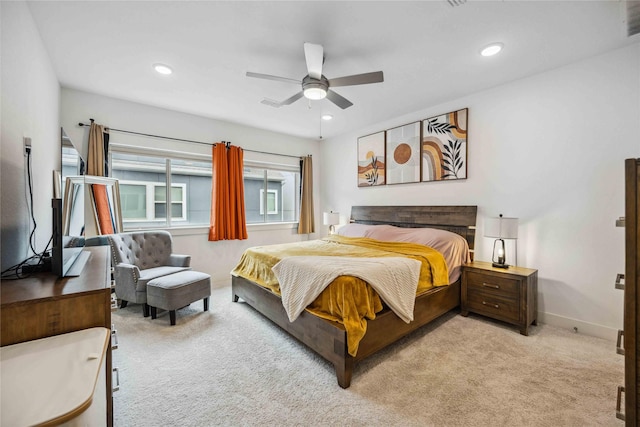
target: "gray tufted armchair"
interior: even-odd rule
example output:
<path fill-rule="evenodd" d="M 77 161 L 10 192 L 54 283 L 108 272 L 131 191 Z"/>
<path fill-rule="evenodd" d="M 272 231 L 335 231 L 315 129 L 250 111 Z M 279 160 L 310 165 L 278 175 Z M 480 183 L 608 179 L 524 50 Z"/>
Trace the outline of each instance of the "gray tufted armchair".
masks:
<path fill-rule="evenodd" d="M 149 308 L 147 304 L 147 297 L 146 286 L 149 281 L 155 278 L 190 269 L 190 256 L 172 254 L 172 239 L 170 233 L 166 231 L 147 231 L 143 232 L 131 232 L 107 235 L 112 255 L 112 265 L 114 269 L 115 291 L 118 298 L 122 300 L 121 307 L 123 308 L 130 302 L 143 304 L 143 313 L 145 317 L 149 316 Z"/>

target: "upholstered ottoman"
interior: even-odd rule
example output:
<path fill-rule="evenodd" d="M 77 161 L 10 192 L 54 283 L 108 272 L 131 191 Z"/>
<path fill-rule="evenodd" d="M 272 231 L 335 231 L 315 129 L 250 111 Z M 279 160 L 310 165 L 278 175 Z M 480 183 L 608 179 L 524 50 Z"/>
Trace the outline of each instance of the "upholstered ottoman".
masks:
<path fill-rule="evenodd" d="M 182 271 L 153 279 L 147 283 L 147 303 L 151 309 L 151 316 L 154 320 L 157 315 L 157 309 L 160 308 L 169 311 L 171 325 L 175 325 L 176 319 L 176 310 L 186 306 L 198 300 L 203 299 L 204 307 L 204 311 L 208 311 L 208 301 L 211 294 L 210 281 L 210 276 L 204 273 L 195 271 Z"/>

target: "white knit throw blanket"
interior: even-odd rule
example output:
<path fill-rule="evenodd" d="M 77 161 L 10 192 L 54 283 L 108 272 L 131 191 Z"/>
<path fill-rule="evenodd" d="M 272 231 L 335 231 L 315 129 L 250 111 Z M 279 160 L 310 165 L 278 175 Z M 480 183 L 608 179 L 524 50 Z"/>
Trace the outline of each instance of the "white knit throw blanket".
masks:
<path fill-rule="evenodd" d="M 312 301 L 338 276 L 345 275 L 357 277 L 369 283 L 387 305 L 403 320 L 407 323 L 413 320 L 413 314 L 416 294 L 420 273 L 421 263 L 414 259 L 398 257 L 363 258 L 355 257 L 308 256 L 285 257 L 272 268 L 278 280 L 283 304 L 290 321 L 293 322 Z"/>

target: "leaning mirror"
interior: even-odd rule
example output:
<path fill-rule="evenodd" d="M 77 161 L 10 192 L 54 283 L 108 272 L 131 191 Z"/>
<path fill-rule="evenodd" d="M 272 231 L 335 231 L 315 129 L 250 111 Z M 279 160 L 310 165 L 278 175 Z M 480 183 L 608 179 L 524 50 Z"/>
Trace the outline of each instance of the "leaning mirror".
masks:
<path fill-rule="evenodd" d="M 83 251 L 85 243 L 85 222 L 84 218 L 85 208 L 83 167 L 84 162 L 74 144 L 61 127 L 60 139 L 61 151 L 61 157 L 60 169 L 54 172 L 54 197 L 52 201 L 53 219 L 52 271 L 59 276 L 70 276 L 79 275 L 89 254 Z"/>
<path fill-rule="evenodd" d="M 92 236 L 119 233 L 123 231 L 120 197 L 119 184 L 117 179 L 112 178 L 86 175 L 84 176 L 85 188 L 85 196 L 90 202 L 87 207 L 91 212 L 86 212 L 86 236 Z M 90 222 L 89 217 L 92 219 Z"/>

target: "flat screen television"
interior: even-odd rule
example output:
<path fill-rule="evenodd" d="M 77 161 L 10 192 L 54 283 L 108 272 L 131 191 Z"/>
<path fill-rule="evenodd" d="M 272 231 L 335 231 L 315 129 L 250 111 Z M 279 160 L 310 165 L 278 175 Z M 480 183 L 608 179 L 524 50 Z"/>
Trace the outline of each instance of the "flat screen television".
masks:
<path fill-rule="evenodd" d="M 61 150 L 60 183 L 54 183 L 60 190 L 52 201 L 53 217 L 53 238 L 52 261 L 52 272 L 60 277 L 69 276 L 79 276 L 90 254 L 83 250 L 85 242 L 85 222 L 84 213 L 85 209 L 84 194 L 84 161 L 73 143 L 61 127 Z"/>

